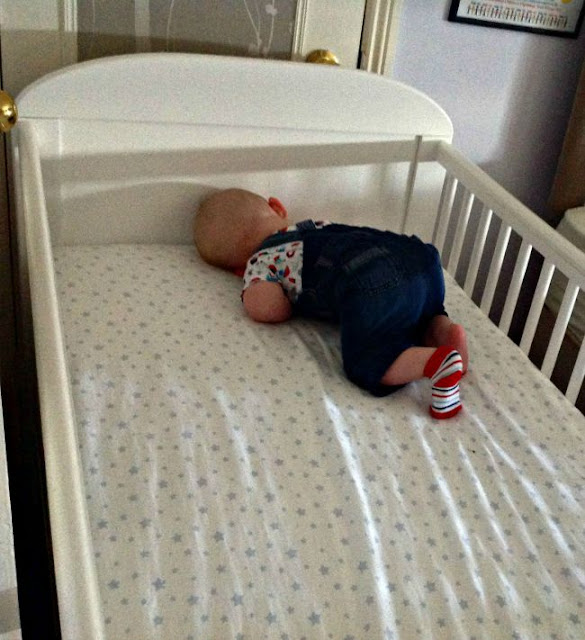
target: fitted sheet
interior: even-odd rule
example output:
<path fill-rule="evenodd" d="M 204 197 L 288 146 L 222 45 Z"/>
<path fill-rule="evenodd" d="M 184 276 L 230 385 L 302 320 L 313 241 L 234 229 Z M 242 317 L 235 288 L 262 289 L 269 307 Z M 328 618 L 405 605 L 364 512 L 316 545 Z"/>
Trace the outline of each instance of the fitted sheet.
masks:
<path fill-rule="evenodd" d="M 377 399 L 347 382 L 343 374 L 335 327 L 299 318 L 279 326 L 255 324 L 245 317 L 239 301 L 239 279 L 202 263 L 192 247 L 164 245 L 57 246 L 54 251 L 58 290 L 75 411 L 91 535 L 107 638 L 240 639 L 361 639 L 580 638 L 584 637 L 585 542 L 583 417 L 483 315 L 447 275 L 447 307 L 451 316 L 466 324 L 472 361 L 461 387 L 465 411 L 444 423 L 428 417 L 429 381 L 414 382 L 389 398 Z"/>

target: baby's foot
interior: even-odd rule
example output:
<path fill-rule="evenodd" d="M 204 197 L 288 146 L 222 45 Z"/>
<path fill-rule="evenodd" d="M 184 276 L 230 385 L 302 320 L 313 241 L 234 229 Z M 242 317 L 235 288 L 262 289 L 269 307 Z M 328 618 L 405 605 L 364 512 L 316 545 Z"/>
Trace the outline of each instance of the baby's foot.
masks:
<path fill-rule="evenodd" d="M 424 375 L 430 379 L 432 384 L 432 393 L 431 404 L 429 408 L 431 416 L 438 419 L 446 419 L 452 417 L 461 411 L 462 407 L 459 389 L 459 381 L 462 375 L 462 360 L 459 352 L 450 346 L 445 345 L 437 348 L 425 366 Z"/>

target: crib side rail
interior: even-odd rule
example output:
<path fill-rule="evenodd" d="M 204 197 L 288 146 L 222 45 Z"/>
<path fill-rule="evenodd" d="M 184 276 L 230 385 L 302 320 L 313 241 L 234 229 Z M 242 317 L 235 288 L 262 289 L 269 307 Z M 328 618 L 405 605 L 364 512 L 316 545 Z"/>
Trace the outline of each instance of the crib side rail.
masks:
<path fill-rule="evenodd" d="M 59 315 L 38 140 L 33 126 L 23 121 L 18 130 L 18 149 L 15 155 L 16 164 L 17 210 L 20 233 L 24 236 L 32 309 L 37 372 L 45 467 L 47 478 L 51 531 L 60 616 L 60 625 L 63 638 L 79 638 L 79 629 L 85 629 L 84 638 L 100 639 L 105 637 L 99 604 L 99 590 L 93 557 L 88 517 L 85 507 L 84 492 L 71 393 L 65 358 L 64 340 Z M 74 578 L 81 566 L 85 580 L 82 586 Z"/>
<path fill-rule="evenodd" d="M 545 376 L 555 382 L 573 404 L 577 403 L 585 375 L 585 342 L 582 335 L 572 327 L 577 297 L 585 288 L 585 255 L 481 170 L 448 144 L 437 143 L 437 161 L 447 170 L 433 240 L 441 252 L 447 271 L 452 274 L 486 314 L 529 355 Z"/>

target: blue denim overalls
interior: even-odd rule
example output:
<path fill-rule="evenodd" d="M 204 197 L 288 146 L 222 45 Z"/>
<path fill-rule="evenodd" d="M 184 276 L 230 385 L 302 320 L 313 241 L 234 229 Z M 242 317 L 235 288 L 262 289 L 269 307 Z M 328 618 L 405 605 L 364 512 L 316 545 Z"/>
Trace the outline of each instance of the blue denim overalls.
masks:
<path fill-rule="evenodd" d="M 331 224 L 318 229 L 311 220 L 297 223 L 295 230 L 278 233 L 269 237 L 260 245 L 259 250 L 298 240 L 303 241 L 302 293 L 293 305 L 296 314 L 340 323 L 342 357 L 346 374 L 352 382 L 376 395 L 385 395 L 399 388 L 381 385 L 380 380 L 389 366 L 408 347 L 422 345 L 425 331 L 432 317 L 446 313 L 443 306 L 445 290 L 442 268 L 437 250 L 414 236 L 407 236 L 365 227 Z"/>

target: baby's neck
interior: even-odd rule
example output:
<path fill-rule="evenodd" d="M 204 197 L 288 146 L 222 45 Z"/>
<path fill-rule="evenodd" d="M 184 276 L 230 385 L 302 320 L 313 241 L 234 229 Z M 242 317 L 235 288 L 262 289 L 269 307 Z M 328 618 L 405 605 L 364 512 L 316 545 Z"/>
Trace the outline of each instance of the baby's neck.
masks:
<path fill-rule="evenodd" d="M 257 248 L 257 247 L 269 237 L 291 225 L 287 217 L 286 219 L 278 218 L 267 218 L 262 225 L 258 226 L 258 233 L 256 237 L 260 239 L 256 244 L 253 253 Z"/>

